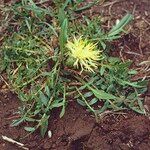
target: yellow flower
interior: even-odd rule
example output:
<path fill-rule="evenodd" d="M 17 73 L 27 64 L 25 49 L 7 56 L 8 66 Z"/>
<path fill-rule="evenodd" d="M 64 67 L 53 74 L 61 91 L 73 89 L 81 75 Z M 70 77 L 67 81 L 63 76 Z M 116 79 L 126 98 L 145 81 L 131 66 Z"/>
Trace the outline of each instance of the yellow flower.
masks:
<path fill-rule="evenodd" d="M 90 43 L 89 41 L 85 39 L 86 40 L 81 39 L 83 38 L 81 37 L 77 39 L 76 40 L 75 36 L 73 42 L 68 41 L 66 45 L 67 49 L 68 47 L 69 53 L 68 52 L 69 57 L 70 57 L 74 59 L 74 63 L 73 65 L 78 68 L 80 65 L 81 69 L 81 73 L 84 70 L 91 71 L 89 72 L 94 72 L 93 68 L 94 69 L 96 69 L 98 66 L 98 62 L 101 58 L 100 55 L 101 57 L 100 51 L 97 50 L 97 44 Z"/>

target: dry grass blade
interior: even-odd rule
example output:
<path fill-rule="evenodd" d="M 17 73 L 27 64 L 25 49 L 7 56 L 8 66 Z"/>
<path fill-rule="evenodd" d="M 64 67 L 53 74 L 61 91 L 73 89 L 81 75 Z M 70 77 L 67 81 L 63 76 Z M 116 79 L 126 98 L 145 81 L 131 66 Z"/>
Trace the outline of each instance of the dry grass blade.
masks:
<path fill-rule="evenodd" d="M 29 150 L 29 148 L 25 147 L 25 145 L 12 139 L 7 137 L 8 136 L 3 136 L 2 134 L 2 139 L 8 142 L 16 145 L 20 148 L 25 150 Z"/>

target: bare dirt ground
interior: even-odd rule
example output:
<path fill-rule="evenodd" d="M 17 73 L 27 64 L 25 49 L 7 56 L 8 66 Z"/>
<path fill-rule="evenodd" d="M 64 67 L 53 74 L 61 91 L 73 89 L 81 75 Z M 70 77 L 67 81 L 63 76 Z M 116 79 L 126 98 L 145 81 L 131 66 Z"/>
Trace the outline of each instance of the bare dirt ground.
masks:
<path fill-rule="evenodd" d="M 83 108 L 74 102 L 71 102 L 67 107 L 65 115 L 61 120 L 57 111 L 54 111 L 49 121 L 49 130 L 52 131 L 52 137 L 50 138 L 46 135 L 44 139 L 41 138 L 38 131 L 35 133 L 25 138 L 23 138 L 26 133 L 23 128 L 23 126 L 17 127 L 11 127 L 10 125 L 13 119 L 17 117 L 16 111 L 20 104 L 18 99 L 16 95 L 12 94 L 7 88 L 4 82 L 0 80 L 0 135 L 4 135 L 21 142 L 25 144 L 25 146 L 32 150 L 101 150 L 150 150 L 150 121 L 149 117 L 137 114 L 131 111 L 126 112 L 118 114 L 109 114 L 104 116 L 100 119 L 99 123 L 96 123 L 94 117 L 90 114 Z M 133 67 L 139 68 L 139 74 L 134 79 L 142 78 L 148 74 L 144 69 L 142 70 L 139 64 L 142 61 L 150 59 L 150 9 L 150 0 L 133 0 L 129 1 L 125 0 L 117 0 L 115 1 L 108 1 L 103 3 L 96 6 L 89 11 L 85 12 L 89 15 L 98 15 L 105 16 L 106 22 L 106 26 L 110 26 L 114 21 L 122 16 L 128 11 L 134 13 L 134 21 L 130 24 L 131 28 L 130 33 L 124 36 L 118 41 L 114 42 L 112 50 L 112 55 L 116 55 L 120 56 L 122 60 L 130 59 L 133 60 Z M 4 141 L 1 138 L 0 143 L 0 150 L 19 150 L 19 148 L 14 145 Z M 146 98 L 144 103 L 146 108 L 150 110 L 150 87 L 145 95 L 142 95 Z M 113 48 L 116 52 L 114 54 Z M 146 66 L 142 66 L 143 69 Z"/>

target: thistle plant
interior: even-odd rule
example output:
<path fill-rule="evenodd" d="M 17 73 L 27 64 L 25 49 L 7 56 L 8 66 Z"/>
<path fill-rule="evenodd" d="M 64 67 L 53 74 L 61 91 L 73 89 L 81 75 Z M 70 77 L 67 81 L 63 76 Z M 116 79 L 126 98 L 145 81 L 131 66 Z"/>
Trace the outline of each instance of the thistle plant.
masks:
<path fill-rule="evenodd" d="M 98 68 L 99 61 L 103 58 L 102 57 L 101 51 L 98 51 L 97 48 L 97 43 L 94 43 L 90 42 L 86 39 L 84 39 L 80 36 L 79 38 L 74 37 L 74 38 L 73 42 L 69 41 L 67 42 L 66 47 L 68 49 L 67 56 L 68 54 L 68 58 L 67 63 L 72 65 L 72 63 L 74 67 L 79 68 L 79 65 L 81 68 L 81 73 L 84 69 L 85 71 L 94 72 L 94 69 Z"/>
<path fill-rule="evenodd" d="M 44 136 L 48 128 L 49 119 L 51 118 L 52 111 L 58 107 L 60 110 L 60 118 L 64 115 L 67 108 L 67 103 L 69 103 L 69 99 L 75 92 L 76 96 L 71 98 L 76 99 L 79 104 L 87 108 L 97 116 L 105 111 L 109 110 L 118 111 L 118 110 L 131 109 L 141 114 L 145 114 L 145 110 L 143 106 L 143 99 L 138 96 L 146 91 L 146 81 L 131 82 L 131 75 L 134 75 L 135 70 L 129 70 L 130 62 L 122 62 L 117 58 L 113 58 L 108 55 L 108 51 L 107 42 L 110 42 L 121 37 L 124 26 L 128 24 L 132 19 L 132 15 L 128 14 L 121 19 L 119 23 L 112 27 L 110 31 L 106 33 L 101 28 L 99 22 L 100 20 L 95 19 L 91 20 L 85 18 L 86 23 L 84 24 L 78 25 L 82 20 L 73 17 L 74 13 L 82 11 L 92 6 L 88 4 L 88 5 L 77 9 L 79 2 L 75 2 L 70 5 L 71 1 L 66 0 L 64 4 L 60 0 L 54 2 L 54 9 L 52 6 L 51 11 L 40 6 L 40 4 L 36 5 L 33 0 L 27 0 L 26 3 L 20 2 L 10 8 L 11 17 L 14 21 L 11 26 L 8 27 L 9 34 L 4 37 L 2 45 L 0 48 L 0 73 L 5 71 L 8 79 L 8 84 L 12 91 L 16 93 L 24 106 L 19 108 L 19 118 L 13 121 L 12 126 L 16 126 L 21 124 L 24 122 L 29 122 L 28 126 L 24 127 L 25 130 L 32 133 L 38 129 L 40 129 L 41 135 Z M 80 70 L 81 72 L 86 71 L 91 73 L 82 78 L 82 75 L 80 75 L 75 73 L 70 76 L 71 72 L 65 69 L 66 65 L 70 67 L 73 72 L 75 68 Z M 55 36 L 58 42 L 55 46 L 49 44 L 50 38 L 52 41 Z M 74 37 L 73 40 L 66 40 L 73 35 L 83 35 L 78 37 Z M 52 22 L 55 20 L 55 23 L 47 22 L 47 17 L 52 18 Z M 3 80 L 2 74 L 0 76 Z M 18 29 L 16 30 L 16 24 Z"/>

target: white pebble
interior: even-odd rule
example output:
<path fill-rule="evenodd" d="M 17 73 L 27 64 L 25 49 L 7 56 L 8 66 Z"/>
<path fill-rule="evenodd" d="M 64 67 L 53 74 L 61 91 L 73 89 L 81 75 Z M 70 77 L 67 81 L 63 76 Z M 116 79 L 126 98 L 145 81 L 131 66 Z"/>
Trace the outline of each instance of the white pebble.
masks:
<path fill-rule="evenodd" d="M 48 132 L 48 137 L 51 138 L 52 137 L 52 133 L 50 129 Z"/>

